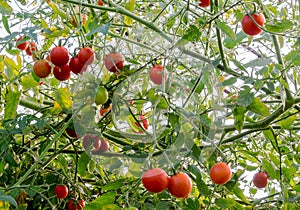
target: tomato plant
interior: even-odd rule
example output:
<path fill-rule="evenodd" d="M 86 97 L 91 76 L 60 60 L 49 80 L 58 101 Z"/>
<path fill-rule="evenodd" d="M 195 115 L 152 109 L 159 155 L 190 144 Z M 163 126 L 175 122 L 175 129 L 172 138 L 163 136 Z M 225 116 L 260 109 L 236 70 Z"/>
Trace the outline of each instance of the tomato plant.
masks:
<path fill-rule="evenodd" d="M 170 178 L 168 186 L 168 189 L 171 194 L 172 195 L 178 198 L 187 198 L 190 193 L 192 189 L 192 183 L 190 177 L 185 173 L 181 172 L 179 173 L 174 175 Z"/>
<path fill-rule="evenodd" d="M 62 199 L 66 198 L 68 194 L 68 189 L 66 185 L 57 185 L 54 190 L 55 194 L 56 194 L 57 198 Z"/>
<path fill-rule="evenodd" d="M 78 54 L 78 58 L 80 62 L 81 63 L 85 65 L 89 65 L 93 63 L 95 58 L 95 55 L 93 49 L 89 47 L 85 47 L 81 49 L 80 50 Z"/>
<path fill-rule="evenodd" d="M 215 163 L 210 170 L 210 176 L 213 182 L 217 184 L 224 184 L 228 182 L 231 178 L 232 173 L 230 168 L 227 163 L 221 162 L 217 162 L 219 163 Z"/>
<path fill-rule="evenodd" d="M 210 0 L 200 0 L 199 5 L 201 7 L 206 7 L 210 6 Z"/>
<path fill-rule="evenodd" d="M 95 99 L 95 103 L 98 105 L 102 104 L 102 105 L 106 103 L 107 102 L 109 98 L 107 89 L 103 86 L 99 86 L 97 89 Z"/>
<path fill-rule="evenodd" d="M 69 79 L 71 75 L 71 71 L 69 65 L 70 64 L 66 64 L 66 65 L 59 67 L 60 66 L 55 66 L 53 70 L 53 73 L 56 79 L 60 81 L 64 81 Z"/>
<path fill-rule="evenodd" d="M 69 201 L 67 205 L 68 209 L 69 210 L 84 210 L 85 206 L 85 204 L 84 200 L 81 199 L 77 201 L 72 199 L 72 200 Z"/>
<path fill-rule="evenodd" d="M 124 66 L 124 58 L 122 54 L 116 52 L 112 52 L 108 54 L 104 57 L 104 64 L 107 70 L 111 72 L 116 72 L 122 70 L 122 69 Z"/>
<path fill-rule="evenodd" d="M 94 155 L 97 155 L 107 152 L 109 148 L 109 144 L 107 140 L 102 139 L 101 141 L 101 145 L 99 149 L 92 151 L 90 152 Z"/>
<path fill-rule="evenodd" d="M 165 190 L 168 186 L 169 181 L 169 177 L 168 175 L 163 169 L 159 168 L 153 168 L 143 173 L 142 178 L 142 182 L 144 187 L 150 192 L 155 193 L 159 193 Z"/>
<path fill-rule="evenodd" d="M 78 56 L 71 58 L 69 63 L 70 69 L 73 73 L 78 74 L 85 72 L 87 69 L 87 65 L 84 64 L 80 62 Z"/>
<path fill-rule="evenodd" d="M 21 50 L 26 50 L 28 47 L 28 41 L 24 41 L 24 38 L 26 37 L 19 37 L 16 41 L 16 47 Z"/>
<path fill-rule="evenodd" d="M 160 85 L 158 84 L 162 84 L 163 76 L 163 66 L 161 65 L 156 65 L 152 67 L 151 66 L 149 74 L 150 80 L 154 83 Z M 164 72 L 164 80 L 166 81 L 168 77 L 167 75 L 167 71 L 165 69 Z"/>
<path fill-rule="evenodd" d="M 268 174 L 265 172 L 260 172 L 256 173 L 253 177 L 253 184 L 258 188 L 265 188 L 267 186 L 268 182 Z"/>
<path fill-rule="evenodd" d="M 31 56 L 36 52 L 37 48 L 37 47 L 36 43 L 32 42 L 31 41 L 28 45 L 28 46 L 25 51 L 26 51 L 27 55 Z"/>
<path fill-rule="evenodd" d="M 49 62 L 50 61 L 44 60 L 37 60 L 34 64 L 33 69 L 34 73 L 40 78 L 46 78 L 51 72 L 51 66 Z"/>
<path fill-rule="evenodd" d="M 56 46 L 58 47 L 54 47 L 50 52 L 50 59 L 53 64 L 60 67 L 66 65 L 69 61 L 69 55 L 68 51 L 65 47 L 61 46 Z"/>
<path fill-rule="evenodd" d="M 100 149 L 101 145 L 101 140 L 98 136 L 91 134 L 86 134 L 83 139 L 82 144 L 84 149 L 88 151 L 96 151 Z"/>
<path fill-rule="evenodd" d="M 262 29 L 261 29 L 256 25 L 257 24 L 262 27 L 264 26 L 264 18 L 262 14 L 261 13 L 255 14 L 257 13 L 252 13 L 251 16 L 254 19 L 252 20 L 249 15 L 244 15 L 243 19 L 242 17 L 242 23 L 241 21 L 243 31 L 248 35 L 253 36 L 260 34 L 262 31 Z M 252 21 L 254 20 L 255 22 Z M 254 23 L 256 22 L 256 24 Z"/>

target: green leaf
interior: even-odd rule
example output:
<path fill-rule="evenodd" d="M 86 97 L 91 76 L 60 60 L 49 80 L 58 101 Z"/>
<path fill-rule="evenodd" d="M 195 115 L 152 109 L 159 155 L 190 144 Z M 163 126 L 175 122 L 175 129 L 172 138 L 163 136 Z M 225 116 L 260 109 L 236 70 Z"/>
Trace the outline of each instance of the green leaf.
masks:
<path fill-rule="evenodd" d="M 86 171 L 87 171 L 87 167 L 90 160 L 91 160 L 89 155 L 85 152 L 83 152 L 80 157 L 78 161 L 78 173 L 80 176 L 84 176 Z"/>
<path fill-rule="evenodd" d="M 55 99 L 61 107 L 66 109 L 68 110 L 72 108 L 72 104 L 71 97 L 72 94 L 69 88 L 59 88 L 54 94 Z"/>
<path fill-rule="evenodd" d="M 8 1 L 0 1 L 0 10 L 2 14 L 8 14 L 9 15 L 12 11 L 12 7 L 6 2 Z"/>
<path fill-rule="evenodd" d="M 287 129 L 293 124 L 296 119 L 296 115 L 291 115 L 291 116 L 280 121 L 281 128 L 286 129 Z"/>
<path fill-rule="evenodd" d="M 0 201 L 4 201 L 9 203 L 15 207 L 17 208 L 18 206 L 17 202 L 15 200 L 12 196 L 8 195 L 5 194 L 0 192 Z"/>
<path fill-rule="evenodd" d="M 270 161 L 266 159 L 262 159 L 262 165 L 264 169 L 265 167 L 266 171 L 270 177 L 270 178 L 275 179 L 277 179 L 277 176 L 276 171 L 274 166 Z"/>
<path fill-rule="evenodd" d="M 25 90 L 35 87 L 36 87 L 40 84 L 29 74 L 28 74 L 24 76 L 23 76 L 21 80 L 21 84 L 23 88 L 21 89 Z"/>
<path fill-rule="evenodd" d="M 292 30 L 295 24 L 293 21 L 285 19 L 285 20 L 278 21 L 275 19 L 274 18 L 274 22 L 275 23 L 271 24 L 266 23 L 265 26 L 266 29 L 271 32 L 275 32 L 280 33 L 284 32 L 288 30 Z"/>
<path fill-rule="evenodd" d="M 256 97 L 255 97 L 251 104 L 250 104 L 248 108 L 253 112 L 263 116 L 267 116 L 270 115 L 269 107 L 268 107 L 262 102 L 261 102 L 260 98 Z"/>
<path fill-rule="evenodd" d="M 197 188 L 198 188 L 200 194 L 204 195 L 205 196 L 209 196 L 211 193 L 210 189 L 208 187 L 205 182 L 201 179 L 196 179 Z"/>
<path fill-rule="evenodd" d="M 231 77 L 227 79 L 220 84 L 223 86 L 230 86 L 236 83 L 237 81 L 237 77 Z"/>
<path fill-rule="evenodd" d="M 243 32 L 242 31 L 237 34 L 235 39 L 229 38 L 231 37 L 226 37 L 224 40 L 224 46 L 229 49 L 232 49 L 241 43 L 243 39 L 247 37 L 247 35 Z"/>
<path fill-rule="evenodd" d="M 103 191 L 101 192 L 105 191 L 116 190 L 121 188 L 124 184 L 124 179 L 119 179 L 121 180 L 114 181 L 107 184 L 103 186 L 101 190 Z"/>
<path fill-rule="evenodd" d="M 111 204 L 114 204 L 116 194 L 117 193 L 112 191 L 104 194 L 102 194 L 102 195 L 91 202 L 90 202 L 85 206 L 85 210 L 104 209 L 108 209 L 107 206 Z M 115 209 L 117 208 L 112 208 Z M 118 209 L 120 209 L 119 207 Z"/>
<path fill-rule="evenodd" d="M 272 64 L 272 59 L 268 58 L 256 58 L 258 59 L 254 59 L 244 65 L 247 69 L 249 67 L 253 67 L 264 66 L 262 67 L 269 65 L 271 62 Z"/>
<path fill-rule="evenodd" d="M 11 32 L 9 26 L 7 17 L 4 15 L 2 15 L 2 20 L 4 27 L 7 32 L 7 33 L 11 34 Z"/>
<path fill-rule="evenodd" d="M 219 198 L 217 199 L 216 199 L 215 203 L 218 207 L 223 208 L 230 208 L 234 206 L 235 205 L 235 201 L 234 199 L 226 198 L 228 199 Z"/>
<path fill-rule="evenodd" d="M 240 132 L 242 130 L 244 123 L 245 118 L 245 114 L 247 110 L 245 107 L 241 106 L 236 106 L 234 110 L 233 109 L 234 124 L 235 128 Z"/>
<path fill-rule="evenodd" d="M 102 25 L 98 27 L 97 27 L 89 32 L 86 36 L 89 36 L 99 32 L 103 34 L 103 35 L 107 35 L 108 32 L 110 27 L 110 23 L 104 25 Z"/>
<path fill-rule="evenodd" d="M 17 112 L 17 108 L 19 104 L 20 98 L 21 93 L 19 92 L 8 92 L 5 96 L 5 101 L 6 101 L 5 105 L 4 116 L 4 120 L 13 119 L 16 117 Z"/>
<path fill-rule="evenodd" d="M 218 28 L 230 37 L 230 38 L 235 39 L 236 37 L 236 36 L 233 30 L 228 26 L 226 22 L 222 22 L 218 20 L 216 22 Z"/>
<path fill-rule="evenodd" d="M 168 122 L 170 123 L 171 127 L 175 129 L 176 132 L 180 130 L 180 128 L 179 115 L 178 115 L 174 113 L 169 113 L 168 116 Z"/>
<path fill-rule="evenodd" d="M 247 86 L 243 88 L 245 89 L 240 91 L 239 90 L 238 97 L 238 105 L 246 107 L 250 105 L 254 99 L 254 95 L 255 94 L 251 93 L 251 89 Z"/>
<path fill-rule="evenodd" d="M 285 60 L 287 60 L 293 63 L 294 65 L 299 66 L 300 66 L 300 54 L 299 50 L 292 50 L 292 51 L 288 53 L 285 57 Z"/>
<path fill-rule="evenodd" d="M 249 202 L 244 194 L 244 190 L 240 189 L 239 187 L 235 187 L 233 190 L 234 194 L 244 202 L 248 204 L 250 204 L 250 202 Z"/>
<path fill-rule="evenodd" d="M 200 29 L 196 26 L 194 25 L 190 25 L 190 26 L 186 31 L 182 38 L 183 39 L 190 42 L 194 42 L 192 41 L 198 42 L 201 38 L 201 33 Z"/>
<path fill-rule="evenodd" d="M 300 193 L 300 184 L 298 184 L 294 186 L 293 189 L 294 190 L 299 193 Z"/>

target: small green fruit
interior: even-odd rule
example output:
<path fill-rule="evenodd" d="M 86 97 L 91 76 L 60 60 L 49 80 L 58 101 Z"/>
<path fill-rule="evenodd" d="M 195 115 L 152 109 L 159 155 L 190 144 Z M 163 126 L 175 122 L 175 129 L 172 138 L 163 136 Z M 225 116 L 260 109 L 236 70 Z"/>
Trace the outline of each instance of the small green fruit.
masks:
<path fill-rule="evenodd" d="M 105 104 L 108 100 L 108 93 L 107 89 L 103 86 L 99 86 L 95 97 L 95 103 L 98 105 L 103 104 L 101 105 Z"/>

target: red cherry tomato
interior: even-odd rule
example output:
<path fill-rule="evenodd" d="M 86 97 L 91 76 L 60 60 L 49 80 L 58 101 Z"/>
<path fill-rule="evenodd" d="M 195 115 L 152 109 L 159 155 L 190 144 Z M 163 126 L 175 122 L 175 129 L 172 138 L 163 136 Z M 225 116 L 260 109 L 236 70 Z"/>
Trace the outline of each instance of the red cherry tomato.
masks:
<path fill-rule="evenodd" d="M 65 47 L 61 46 L 57 46 L 51 50 L 50 55 L 51 62 L 55 65 L 60 67 L 66 65 L 69 61 L 69 55 L 68 51 Z"/>
<path fill-rule="evenodd" d="M 262 31 L 261 29 L 256 26 L 256 25 L 248 15 L 245 15 L 242 19 L 242 28 L 244 32 L 248 35 L 253 36 L 260 34 Z M 251 16 L 259 26 L 263 27 L 264 25 L 264 18 L 262 14 L 260 13 L 256 14 L 252 13 Z"/>
<path fill-rule="evenodd" d="M 101 145 L 101 140 L 98 136 L 90 134 L 86 134 L 84 138 L 83 139 L 82 143 L 85 150 L 90 151 L 95 151 L 99 149 L 100 149 Z"/>
<path fill-rule="evenodd" d="M 149 191 L 155 193 L 159 193 L 163 191 L 168 187 L 169 181 L 169 177 L 166 172 L 162 169 L 158 168 L 153 168 L 143 173 L 142 178 L 142 182 L 145 188 Z"/>
<path fill-rule="evenodd" d="M 138 127 L 140 127 L 140 125 L 141 124 L 145 130 L 148 130 L 149 124 L 148 120 L 145 116 L 141 115 L 139 117 L 140 123 L 140 124 L 138 122 L 135 122 L 135 125 Z"/>
<path fill-rule="evenodd" d="M 265 188 L 267 186 L 268 182 L 268 174 L 265 172 L 259 172 L 255 174 L 253 178 L 253 184 L 258 188 Z"/>
<path fill-rule="evenodd" d="M 105 3 L 101 0 L 98 0 L 98 4 L 99 6 L 103 6 L 104 4 Z"/>
<path fill-rule="evenodd" d="M 149 72 L 150 79 L 153 83 L 158 84 L 162 84 L 163 72 L 162 73 L 163 66 L 161 65 L 156 65 L 150 68 L 150 74 Z M 164 80 L 166 81 L 168 77 L 167 76 L 167 72 L 168 71 L 164 70 Z"/>
<path fill-rule="evenodd" d="M 105 56 L 104 60 L 104 64 L 107 70 L 111 72 L 121 71 L 124 66 L 124 59 L 122 55 L 122 54 L 116 52 L 112 52 Z"/>
<path fill-rule="evenodd" d="M 31 55 L 35 53 L 37 49 L 37 45 L 33 42 L 30 42 L 27 48 L 26 47 L 26 51 L 27 55 L 31 56 L 33 56 Z"/>
<path fill-rule="evenodd" d="M 101 140 L 101 145 L 99 149 L 91 152 L 93 153 L 91 154 L 95 155 L 99 155 L 108 151 L 109 147 L 108 141 L 104 140 Z"/>
<path fill-rule="evenodd" d="M 54 77 L 58 80 L 60 81 L 64 81 L 69 79 L 71 74 L 71 70 L 70 69 L 69 64 L 66 64 L 66 65 L 59 67 L 60 66 L 55 66 L 53 70 Z"/>
<path fill-rule="evenodd" d="M 26 37 L 19 37 L 16 41 L 16 47 L 21 50 L 26 50 L 28 47 L 28 42 L 27 41 L 23 41 L 23 39 Z"/>
<path fill-rule="evenodd" d="M 217 184 L 224 184 L 228 182 L 231 178 L 232 173 L 230 168 L 227 163 L 221 162 L 217 163 L 216 162 L 210 170 L 210 176 L 213 182 Z"/>
<path fill-rule="evenodd" d="M 78 57 L 75 57 L 71 58 L 71 59 L 69 63 L 70 69 L 73 73 L 77 74 L 85 72 L 87 70 L 87 66 L 83 64 L 80 62 Z"/>
<path fill-rule="evenodd" d="M 72 200 L 70 200 L 67 205 L 68 209 L 69 210 L 84 210 L 85 204 L 85 203 L 82 199 L 78 201 Z"/>
<path fill-rule="evenodd" d="M 210 0 L 200 0 L 199 5 L 201 7 L 206 7 L 210 6 Z"/>
<path fill-rule="evenodd" d="M 63 185 L 58 185 L 56 186 L 54 191 L 57 197 L 58 198 L 62 199 L 66 198 L 68 194 L 68 190 L 67 186 Z"/>
<path fill-rule="evenodd" d="M 44 60 L 37 60 L 34 64 L 33 69 L 35 74 L 40 78 L 46 78 L 51 72 L 51 66 L 49 62 L 50 61 Z"/>
<path fill-rule="evenodd" d="M 85 47 L 81 49 L 78 54 L 78 58 L 81 63 L 85 65 L 89 65 L 93 63 L 95 58 L 94 52 L 92 48 L 88 47 Z"/>
<path fill-rule="evenodd" d="M 168 189 L 170 193 L 174 196 L 178 198 L 187 198 L 190 193 L 192 189 L 192 184 L 190 179 L 188 175 L 182 172 L 171 176 L 171 177 L 169 181 Z"/>

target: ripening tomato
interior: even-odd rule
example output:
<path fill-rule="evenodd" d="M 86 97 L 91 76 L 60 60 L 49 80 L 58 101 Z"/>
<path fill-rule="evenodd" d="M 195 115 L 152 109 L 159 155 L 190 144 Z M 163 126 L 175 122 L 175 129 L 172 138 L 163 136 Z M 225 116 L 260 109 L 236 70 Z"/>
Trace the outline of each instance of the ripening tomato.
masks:
<path fill-rule="evenodd" d="M 78 54 L 78 58 L 81 63 L 85 65 L 89 65 L 93 63 L 95 58 L 95 55 L 93 49 L 89 47 L 85 47 L 81 49 L 80 50 Z"/>
<path fill-rule="evenodd" d="M 99 6 L 103 6 L 104 4 L 105 3 L 101 0 L 98 0 L 98 4 Z"/>
<path fill-rule="evenodd" d="M 55 47 L 51 50 L 50 55 L 51 62 L 55 65 L 60 67 L 66 65 L 69 61 L 69 55 L 68 51 L 65 47 L 61 46 L 56 46 L 58 47 Z"/>
<path fill-rule="evenodd" d="M 59 67 L 60 66 L 55 66 L 53 70 L 54 77 L 58 80 L 60 81 L 64 81 L 69 79 L 71 75 L 71 71 L 69 65 L 70 64 L 66 64 L 66 65 Z"/>
<path fill-rule="evenodd" d="M 191 180 L 188 175 L 182 172 L 179 173 L 174 175 L 170 178 L 168 186 L 168 189 L 171 194 L 172 195 L 178 198 L 187 198 L 190 193 L 192 189 L 192 185 Z"/>
<path fill-rule="evenodd" d="M 154 83 L 160 85 L 158 84 L 162 84 L 163 72 L 162 73 L 163 66 L 161 65 L 156 65 L 152 67 L 151 66 L 149 74 L 150 78 L 150 80 Z M 167 78 L 168 78 L 166 69 L 164 69 L 164 79 L 166 82 Z"/>
<path fill-rule="evenodd" d="M 99 149 L 100 149 L 101 144 L 101 140 L 98 136 L 90 134 L 86 134 L 84 138 L 83 139 L 82 144 L 85 150 L 90 151 L 95 151 Z"/>
<path fill-rule="evenodd" d="M 268 174 L 265 172 L 259 172 L 255 174 L 253 178 L 253 184 L 258 188 L 265 188 L 267 186 L 268 182 Z"/>
<path fill-rule="evenodd" d="M 26 50 L 28 47 L 28 42 L 27 41 L 23 41 L 23 39 L 26 37 L 19 37 L 16 41 L 16 47 L 21 50 Z"/>
<path fill-rule="evenodd" d="M 112 106 L 112 104 L 109 104 L 109 106 L 102 105 L 100 109 L 100 115 L 103 116 L 108 112 L 111 110 Z"/>
<path fill-rule="evenodd" d="M 33 56 L 31 55 L 35 53 L 37 49 L 37 45 L 33 42 L 30 42 L 27 48 L 26 47 L 26 51 L 27 55 L 31 56 Z"/>
<path fill-rule="evenodd" d="M 94 151 L 92 151 L 90 152 L 94 155 L 99 155 L 108 151 L 109 147 L 108 141 L 104 140 L 101 140 L 101 145 L 99 149 Z"/>
<path fill-rule="evenodd" d="M 71 58 L 69 63 L 70 69 L 73 73 L 77 74 L 85 72 L 87 70 L 87 66 L 81 63 L 79 60 L 78 56 Z"/>
<path fill-rule="evenodd" d="M 51 66 L 49 62 L 50 61 L 44 60 L 37 60 L 34 64 L 33 69 L 34 73 L 40 78 L 46 78 L 51 72 Z"/>
<path fill-rule="evenodd" d="M 77 201 L 73 200 L 70 200 L 67 205 L 68 209 L 69 210 L 84 210 L 85 204 L 84 200 L 81 199 Z"/>
<path fill-rule="evenodd" d="M 261 29 L 257 27 L 257 26 L 248 15 L 245 15 L 242 19 L 242 28 L 244 32 L 248 35 L 253 36 L 260 34 L 262 31 Z M 254 12 L 251 16 L 259 26 L 263 27 L 264 25 L 264 18 L 262 14 L 260 13 L 256 14 Z"/>
<path fill-rule="evenodd" d="M 210 176 L 213 182 L 217 184 L 224 184 L 228 182 L 231 178 L 232 173 L 230 168 L 227 163 L 221 162 L 217 163 L 215 163 L 210 170 Z"/>
<path fill-rule="evenodd" d="M 155 193 L 159 193 L 163 191 L 168 187 L 169 181 L 169 177 L 167 173 L 162 169 L 158 168 L 153 168 L 143 173 L 142 178 L 142 182 L 145 188 L 149 191 Z"/>
<path fill-rule="evenodd" d="M 62 199 L 66 198 L 68 194 L 68 190 L 67 186 L 63 185 L 58 185 L 56 186 L 54 191 L 57 197 L 58 198 Z"/>
<path fill-rule="evenodd" d="M 200 0 L 199 5 L 201 7 L 206 7 L 210 6 L 210 0 Z"/>
<path fill-rule="evenodd" d="M 124 66 L 124 59 L 122 54 L 116 52 L 112 52 L 110 53 L 104 57 L 104 64 L 107 70 L 111 72 L 116 72 L 122 70 L 122 69 Z"/>

